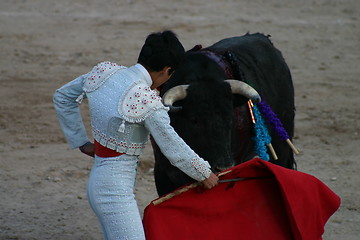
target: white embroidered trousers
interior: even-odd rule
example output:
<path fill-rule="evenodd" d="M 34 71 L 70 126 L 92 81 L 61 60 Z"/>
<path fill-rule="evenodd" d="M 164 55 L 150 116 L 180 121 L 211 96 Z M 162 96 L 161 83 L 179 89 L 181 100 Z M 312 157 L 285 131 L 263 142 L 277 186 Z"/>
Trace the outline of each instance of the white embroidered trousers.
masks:
<path fill-rule="evenodd" d="M 89 202 L 100 223 L 106 240 L 113 240 L 117 239 L 126 240 L 145 240 L 141 217 L 135 200 L 134 189 L 136 177 L 136 172 L 138 160 L 138 156 L 121 155 L 121 156 L 109 158 L 103 158 L 96 156 L 94 165 L 91 171 L 87 192 Z"/>

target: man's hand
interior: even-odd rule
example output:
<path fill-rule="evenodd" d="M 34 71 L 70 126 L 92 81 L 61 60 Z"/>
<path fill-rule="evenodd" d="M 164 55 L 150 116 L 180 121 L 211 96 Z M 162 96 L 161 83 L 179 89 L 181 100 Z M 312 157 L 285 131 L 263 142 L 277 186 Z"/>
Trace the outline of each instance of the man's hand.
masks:
<path fill-rule="evenodd" d="M 81 152 L 89 156 L 94 157 L 95 153 L 94 155 L 94 144 L 90 142 L 87 143 L 80 147 L 79 148 Z"/>
<path fill-rule="evenodd" d="M 216 186 L 217 185 L 219 180 L 217 176 L 213 173 L 211 173 L 209 177 L 201 182 L 204 188 L 209 189 L 210 189 Z"/>

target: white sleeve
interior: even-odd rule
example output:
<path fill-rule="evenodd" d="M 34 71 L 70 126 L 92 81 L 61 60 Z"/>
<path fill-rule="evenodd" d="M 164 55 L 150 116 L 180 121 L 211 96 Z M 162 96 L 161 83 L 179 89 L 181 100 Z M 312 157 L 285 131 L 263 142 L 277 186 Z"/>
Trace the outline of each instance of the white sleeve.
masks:
<path fill-rule="evenodd" d="M 168 158 L 171 164 L 177 167 L 189 176 L 194 179 L 198 181 L 202 181 L 209 177 L 211 172 L 209 163 L 198 156 L 178 135 L 170 124 L 170 119 L 167 111 L 163 109 L 158 109 L 160 110 L 153 111 L 153 113 L 145 119 L 145 126 L 150 132 L 153 137 L 160 148 L 161 152 Z"/>
<path fill-rule="evenodd" d="M 83 80 L 85 75 L 83 75 L 68 83 L 56 90 L 53 99 L 54 105 L 60 125 L 65 136 L 69 144 L 72 149 L 79 147 L 89 141 L 83 122 L 79 108 L 79 104 L 76 100 L 83 92 L 82 88 L 83 84 Z"/>

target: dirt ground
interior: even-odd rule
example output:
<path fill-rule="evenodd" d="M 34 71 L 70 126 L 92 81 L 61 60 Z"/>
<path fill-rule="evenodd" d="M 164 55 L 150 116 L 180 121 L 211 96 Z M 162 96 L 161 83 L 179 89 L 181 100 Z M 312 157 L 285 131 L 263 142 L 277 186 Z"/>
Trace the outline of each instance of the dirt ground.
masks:
<path fill-rule="evenodd" d="M 100 228 L 87 202 L 86 195 L 86 183 L 93 160 L 76 150 L 70 150 L 60 130 L 52 104 L 52 95 L 57 88 L 78 76 L 87 72 L 100 61 L 109 60 L 128 66 L 134 64 L 145 37 L 151 32 L 167 29 L 175 30 L 187 50 L 197 43 L 207 46 L 223 38 L 257 32 L 271 34 L 273 43 L 281 50 L 291 69 L 295 85 L 297 111 L 295 144 L 302 152 L 297 158 L 298 170 L 314 175 L 325 183 L 342 198 L 342 205 L 326 225 L 324 240 L 359 240 L 360 230 L 360 139 L 359 79 L 360 73 L 360 0 L 306 0 L 302 1 L 250 0 L 182 0 L 176 1 L 154 0 L 80 0 L 76 1 L 68 0 L 1 0 L 0 7 L 0 202 L 0 239 L 102 239 Z M 141 213 L 150 201 L 157 197 L 154 186 L 152 149 L 148 146 L 139 166 L 136 193 Z M 86 102 L 81 107 L 87 127 L 89 123 Z"/>

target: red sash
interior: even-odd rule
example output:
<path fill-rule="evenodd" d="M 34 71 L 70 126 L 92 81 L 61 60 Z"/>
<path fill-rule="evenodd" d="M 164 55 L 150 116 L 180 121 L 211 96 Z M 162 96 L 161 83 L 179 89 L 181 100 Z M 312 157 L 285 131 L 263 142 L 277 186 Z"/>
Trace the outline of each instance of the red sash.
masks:
<path fill-rule="evenodd" d="M 114 157 L 119 156 L 124 154 L 126 153 L 120 153 L 116 151 L 103 146 L 100 143 L 95 140 L 94 139 L 95 154 L 100 157 L 106 158 L 110 157 Z"/>

